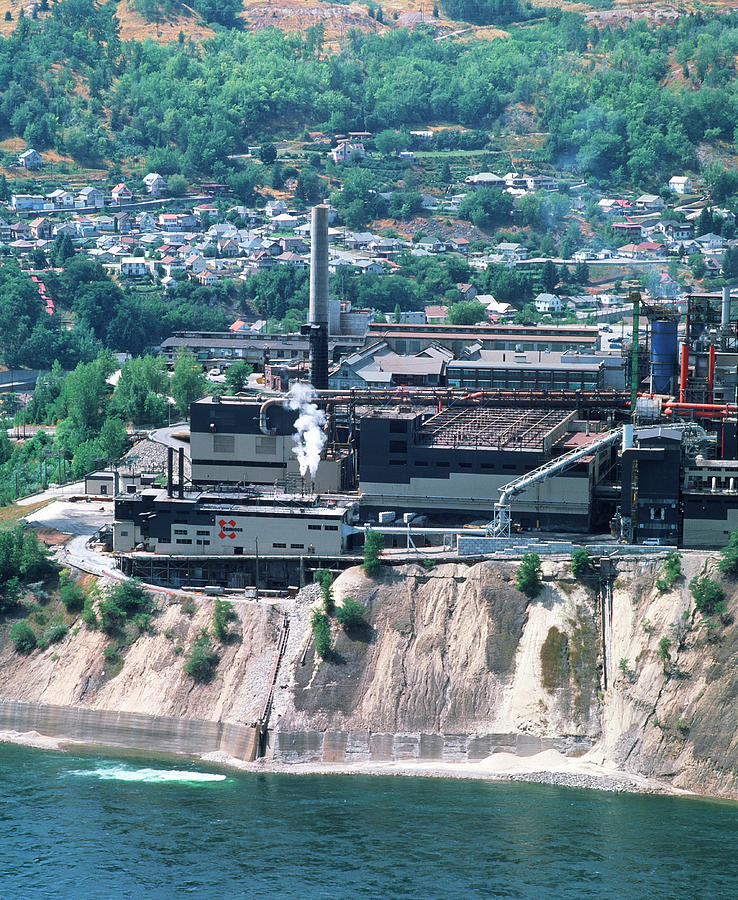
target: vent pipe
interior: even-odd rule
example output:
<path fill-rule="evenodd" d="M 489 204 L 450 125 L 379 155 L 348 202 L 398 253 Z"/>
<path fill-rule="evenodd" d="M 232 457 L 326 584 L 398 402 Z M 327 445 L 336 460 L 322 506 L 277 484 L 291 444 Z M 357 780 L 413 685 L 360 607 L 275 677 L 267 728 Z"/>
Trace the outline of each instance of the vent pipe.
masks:
<path fill-rule="evenodd" d="M 172 497 L 173 493 L 173 447 L 167 447 L 167 493 L 168 497 Z"/>
<path fill-rule="evenodd" d="M 714 344 L 710 344 L 708 351 L 708 380 L 707 401 L 708 405 L 713 403 L 715 364 L 716 354 Z"/>
<path fill-rule="evenodd" d="M 681 343 L 680 383 L 679 388 L 680 403 L 685 403 L 686 399 L 688 379 L 689 349 L 687 343 Z"/>
<path fill-rule="evenodd" d="M 184 448 L 179 448 L 178 453 L 178 474 L 179 478 L 178 491 L 179 500 L 184 498 Z"/>

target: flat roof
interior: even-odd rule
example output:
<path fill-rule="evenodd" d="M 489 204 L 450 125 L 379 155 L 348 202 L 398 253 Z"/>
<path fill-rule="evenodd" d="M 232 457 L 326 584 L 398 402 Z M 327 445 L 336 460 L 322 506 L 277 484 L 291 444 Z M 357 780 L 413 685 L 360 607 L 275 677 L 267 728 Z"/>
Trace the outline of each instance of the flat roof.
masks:
<path fill-rule="evenodd" d="M 552 440 L 555 433 L 561 433 L 575 417 L 574 411 L 558 409 L 544 410 L 511 408 L 467 407 L 456 407 L 452 405 L 428 419 L 420 428 L 421 442 L 427 446 L 446 447 L 490 448 L 541 451 L 545 449 L 546 439 Z"/>

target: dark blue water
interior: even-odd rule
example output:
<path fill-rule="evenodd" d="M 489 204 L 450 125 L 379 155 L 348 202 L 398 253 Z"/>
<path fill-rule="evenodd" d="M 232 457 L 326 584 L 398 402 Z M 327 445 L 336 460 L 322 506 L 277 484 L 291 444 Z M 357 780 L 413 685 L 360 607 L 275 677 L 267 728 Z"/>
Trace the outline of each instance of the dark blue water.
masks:
<path fill-rule="evenodd" d="M 738 805 L 678 798 L 619 795 L 527 784 L 360 776 L 235 775 L 187 763 L 77 756 L 0 745 L 0 897 L 5 898 L 222 898 L 245 897 L 314 898 L 618 898 L 622 900 L 738 898 Z"/>

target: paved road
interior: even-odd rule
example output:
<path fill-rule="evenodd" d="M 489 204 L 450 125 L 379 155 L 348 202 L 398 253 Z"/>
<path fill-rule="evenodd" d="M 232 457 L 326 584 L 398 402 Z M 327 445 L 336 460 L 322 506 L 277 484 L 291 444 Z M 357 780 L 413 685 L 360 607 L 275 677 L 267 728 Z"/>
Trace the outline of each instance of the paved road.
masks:
<path fill-rule="evenodd" d="M 48 490 L 25 497 L 17 500 L 17 506 L 29 506 L 45 500 L 52 500 L 77 495 L 84 493 L 84 480 L 78 482 L 68 483 L 55 488 L 49 488 Z"/>
<path fill-rule="evenodd" d="M 186 422 L 181 422 L 170 426 L 154 430 L 149 433 L 149 437 L 153 441 L 175 449 L 183 448 L 185 451 L 185 457 L 190 459 L 190 445 L 189 441 L 182 441 L 173 436 L 175 434 L 179 432 L 185 431 L 189 432 L 189 424 Z"/>

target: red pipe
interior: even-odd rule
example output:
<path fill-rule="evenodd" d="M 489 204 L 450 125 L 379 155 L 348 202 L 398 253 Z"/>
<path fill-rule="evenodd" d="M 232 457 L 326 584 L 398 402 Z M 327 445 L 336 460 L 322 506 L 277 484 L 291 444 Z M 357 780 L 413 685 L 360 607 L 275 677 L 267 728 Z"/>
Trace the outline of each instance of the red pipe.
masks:
<path fill-rule="evenodd" d="M 708 404 L 712 404 L 713 400 L 714 379 L 715 365 L 715 346 L 710 344 L 708 352 L 708 385 L 707 400 Z"/>
<path fill-rule="evenodd" d="M 680 383 L 680 403 L 684 403 L 686 399 L 686 394 L 688 379 L 688 370 L 689 352 L 687 343 L 681 343 L 681 350 Z"/>

